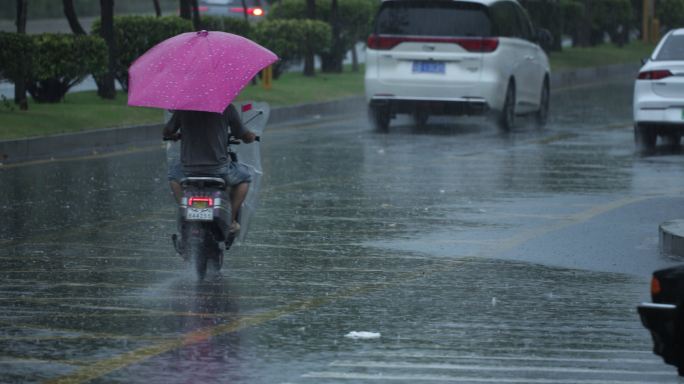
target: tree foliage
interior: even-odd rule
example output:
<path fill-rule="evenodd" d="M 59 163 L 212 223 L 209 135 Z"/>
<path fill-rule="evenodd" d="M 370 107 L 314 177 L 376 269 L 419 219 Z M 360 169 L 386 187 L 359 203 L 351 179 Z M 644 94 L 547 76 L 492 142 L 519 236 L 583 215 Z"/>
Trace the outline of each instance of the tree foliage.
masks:
<path fill-rule="evenodd" d="M 210 31 L 218 31 L 227 32 L 249 38 L 252 32 L 251 29 L 251 24 L 246 20 L 242 18 L 213 16 L 203 16 L 200 22 L 201 28 L 202 29 Z"/>
<path fill-rule="evenodd" d="M 32 65 L 32 59 L 34 55 L 34 45 L 31 36 L 24 34 L 4 32 L 0 32 L 0 46 L 3 46 L 0 50 L 0 79 L 6 79 L 16 84 L 30 77 Z"/>
<path fill-rule="evenodd" d="M 60 102 L 69 89 L 80 82 L 90 74 L 98 75 L 104 73 L 107 67 L 107 47 L 103 40 L 96 36 L 65 34 L 42 34 L 30 36 L 30 46 L 28 50 L 32 55 L 28 72 L 27 89 L 34 100 L 38 102 Z"/>
<path fill-rule="evenodd" d="M 371 21 L 379 3 L 371 0 L 338 0 L 338 17 L 339 43 L 335 49 L 330 49 L 320 54 L 324 62 L 329 61 L 333 67 L 340 67 L 345 55 L 357 42 L 366 38 L 370 30 Z M 306 0 L 282 0 L 272 7 L 269 18 L 274 19 L 300 19 L 307 14 L 307 5 Z M 316 19 L 331 24 L 331 8 L 332 2 L 328 0 L 316 0 Z"/>
<path fill-rule="evenodd" d="M 667 30 L 676 28 L 684 25 L 684 0 L 660 0 L 656 9 L 656 15 L 659 20 L 662 27 Z"/>
<path fill-rule="evenodd" d="M 128 90 L 128 67 L 140 56 L 155 45 L 166 39 L 181 33 L 193 30 L 191 21 L 174 16 L 157 17 L 153 16 L 116 16 L 114 20 L 114 34 L 116 50 L 115 61 L 115 77 L 124 90 Z M 93 25 L 92 33 L 99 35 L 100 23 L 96 21 Z"/>
<path fill-rule="evenodd" d="M 319 53 L 329 49 L 330 43 L 330 26 L 323 22 L 315 20 L 284 20 L 265 20 L 255 25 L 253 29 L 253 37 L 256 42 L 269 49 L 279 56 L 280 60 L 274 65 L 274 77 L 277 78 L 293 61 L 301 59 L 305 55 L 308 50 Z"/>

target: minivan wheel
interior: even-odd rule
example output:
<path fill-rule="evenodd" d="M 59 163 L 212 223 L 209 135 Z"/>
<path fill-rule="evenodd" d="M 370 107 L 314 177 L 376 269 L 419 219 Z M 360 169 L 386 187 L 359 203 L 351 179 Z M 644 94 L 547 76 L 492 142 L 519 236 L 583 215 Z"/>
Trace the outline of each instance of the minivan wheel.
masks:
<path fill-rule="evenodd" d="M 667 145 L 672 147 L 676 147 L 680 146 L 681 142 L 681 134 L 679 133 L 670 133 L 664 136 L 664 140 Z"/>
<path fill-rule="evenodd" d="M 373 106 L 369 106 L 368 109 L 369 118 L 371 123 L 376 130 L 383 132 L 387 132 L 389 127 L 390 119 L 390 113 L 388 107 Z"/>
<path fill-rule="evenodd" d="M 429 118 L 429 114 L 427 110 L 423 109 L 418 109 L 414 112 L 413 116 L 415 124 L 417 127 L 421 128 L 425 126 Z"/>
<path fill-rule="evenodd" d="M 637 123 L 634 126 L 634 133 L 635 143 L 638 148 L 645 149 L 649 150 L 654 148 L 656 143 L 657 137 L 656 133 L 654 132 L 646 126 L 641 125 Z"/>
<path fill-rule="evenodd" d="M 550 100 L 550 95 L 548 78 L 545 78 L 542 87 L 541 94 L 540 107 L 536 114 L 536 122 L 539 127 L 544 127 L 548 120 L 548 115 Z"/>
<path fill-rule="evenodd" d="M 515 122 L 515 105 L 516 101 L 515 90 L 515 84 L 511 81 L 508 85 L 506 93 L 506 97 L 504 103 L 503 109 L 500 113 L 499 122 L 499 126 L 501 130 L 507 132 L 513 129 Z"/>

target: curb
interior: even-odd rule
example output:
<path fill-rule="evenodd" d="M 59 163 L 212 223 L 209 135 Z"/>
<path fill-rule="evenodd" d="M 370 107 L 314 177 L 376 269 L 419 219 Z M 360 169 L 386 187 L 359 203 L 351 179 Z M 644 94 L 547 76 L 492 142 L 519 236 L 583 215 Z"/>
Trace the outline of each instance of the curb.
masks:
<path fill-rule="evenodd" d="M 684 219 L 677 219 L 664 222 L 659 227 L 659 243 L 662 254 L 684 257 Z"/>
<path fill-rule="evenodd" d="M 160 134 L 163 124 L 153 124 L 140 126 L 103 129 L 33 138 L 0 141 L 0 165 L 30 161 L 83 155 L 124 149 L 128 147 L 145 147 L 160 145 Z M 354 111 L 365 111 L 365 96 L 356 96 L 331 101 L 272 108 L 269 120 L 270 127 L 307 121 L 318 118 L 345 114 Z M 552 90 L 565 87 L 590 84 L 599 80 L 623 78 L 634 78 L 640 66 L 636 63 L 630 63 L 557 72 L 551 74 L 550 83 Z"/>

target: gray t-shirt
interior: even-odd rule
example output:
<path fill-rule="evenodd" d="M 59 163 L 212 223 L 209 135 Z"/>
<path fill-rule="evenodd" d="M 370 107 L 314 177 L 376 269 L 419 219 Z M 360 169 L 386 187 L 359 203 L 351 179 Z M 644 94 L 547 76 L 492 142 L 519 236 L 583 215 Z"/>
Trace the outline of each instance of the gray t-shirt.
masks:
<path fill-rule="evenodd" d="M 166 127 L 174 132 L 180 129 L 182 137 L 181 144 L 181 159 L 183 173 L 202 173 L 213 174 L 231 161 L 228 152 L 229 139 L 232 130 L 233 137 L 240 137 L 245 133 L 245 129 L 234 106 L 230 104 L 223 114 L 208 112 L 196 111 L 175 111 Z"/>

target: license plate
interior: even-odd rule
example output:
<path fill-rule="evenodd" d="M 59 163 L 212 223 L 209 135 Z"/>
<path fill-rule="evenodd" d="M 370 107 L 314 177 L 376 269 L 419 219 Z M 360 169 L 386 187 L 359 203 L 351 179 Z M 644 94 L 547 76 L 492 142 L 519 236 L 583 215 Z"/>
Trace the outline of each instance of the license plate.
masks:
<path fill-rule="evenodd" d="M 203 221 L 213 221 L 213 213 L 211 208 L 192 208 L 188 207 L 186 214 L 186 220 Z"/>
<path fill-rule="evenodd" d="M 414 61 L 412 69 L 413 73 L 424 73 L 441 74 L 445 74 L 445 62 L 427 61 Z"/>

